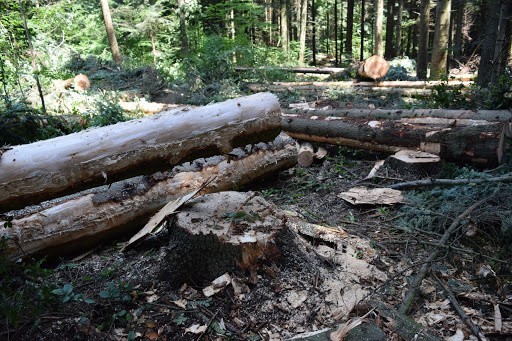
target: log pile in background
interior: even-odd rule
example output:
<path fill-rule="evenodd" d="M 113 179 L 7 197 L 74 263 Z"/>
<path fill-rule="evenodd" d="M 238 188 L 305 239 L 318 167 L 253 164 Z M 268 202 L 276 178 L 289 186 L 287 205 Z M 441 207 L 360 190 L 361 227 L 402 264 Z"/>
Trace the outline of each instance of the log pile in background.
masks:
<path fill-rule="evenodd" d="M 507 111 L 480 111 L 471 113 L 466 111 L 430 111 L 430 116 L 423 117 L 424 112 L 389 111 L 383 110 L 368 111 L 356 110 L 353 115 L 351 111 L 340 111 L 337 116 L 333 110 L 325 112 L 318 110 L 293 110 L 283 114 L 282 125 L 284 130 L 292 137 L 303 140 L 336 144 L 388 153 L 394 153 L 402 149 L 414 149 L 438 155 L 444 160 L 462 163 L 471 163 L 487 167 L 498 165 L 502 160 L 506 144 L 505 137 L 512 136 L 510 119 L 511 113 Z"/>

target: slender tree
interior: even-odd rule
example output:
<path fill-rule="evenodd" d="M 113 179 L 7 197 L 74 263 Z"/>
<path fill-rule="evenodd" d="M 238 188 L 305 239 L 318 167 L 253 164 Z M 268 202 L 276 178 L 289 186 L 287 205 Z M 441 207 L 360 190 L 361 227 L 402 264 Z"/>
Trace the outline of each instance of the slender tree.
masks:
<path fill-rule="evenodd" d="M 186 25 L 185 12 L 185 0 L 178 0 L 179 23 L 180 33 L 181 49 L 181 53 L 186 57 L 189 53 L 189 45 Z"/>
<path fill-rule="evenodd" d="M 363 61 L 364 59 L 364 48 L 365 32 L 364 28 L 365 20 L 365 0 L 361 0 L 361 19 L 360 48 L 360 61 Z"/>
<path fill-rule="evenodd" d="M 304 64 L 306 43 L 307 23 L 307 10 L 308 0 L 301 0 L 300 13 L 300 35 L 299 42 L 300 46 L 299 53 L 299 65 L 303 66 Z"/>
<path fill-rule="evenodd" d="M 353 40 L 354 18 L 354 0 L 347 0 L 347 12 L 346 29 L 345 50 L 350 59 L 353 57 Z"/>
<path fill-rule="evenodd" d="M 394 56 L 394 49 L 393 45 L 394 43 L 393 39 L 394 35 L 395 21 L 394 16 L 395 0 L 388 0 L 386 8 L 387 12 L 386 17 L 387 17 L 386 26 L 385 48 L 384 57 L 387 59 L 392 59 Z"/>
<path fill-rule="evenodd" d="M 396 37 L 394 57 L 399 56 L 402 54 L 402 27 L 404 4 L 404 0 L 398 0 L 398 6 L 396 9 L 397 24 L 396 25 Z"/>
<path fill-rule="evenodd" d="M 339 61 L 338 50 L 338 0 L 334 0 L 334 39 L 335 61 L 335 65 L 338 65 Z"/>
<path fill-rule="evenodd" d="M 312 26 L 312 50 L 313 64 L 315 67 L 317 63 L 316 56 L 317 49 L 316 46 L 316 13 L 317 15 L 316 1 L 312 0 L 311 6 Z"/>
<path fill-rule="evenodd" d="M 420 7 L 419 30 L 418 44 L 417 67 L 417 77 L 423 80 L 427 78 L 428 54 L 429 27 L 430 17 L 430 0 L 421 0 Z"/>
<path fill-rule="evenodd" d="M 288 0 L 281 0 L 280 3 L 280 24 L 281 30 L 281 44 L 284 52 L 287 54 L 289 53 L 289 34 L 288 9 Z"/>
<path fill-rule="evenodd" d="M 104 22 L 109 43 L 113 59 L 117 63 L 115 64 L 121 65 L 122 59 L 118 45 L 111 17 L 110 9 L 108 4 L 108 0 L 100 0 L 101 7 L 103 15 Z"/>
<path fill-rule="evenodd" d="M 451 0 L 439 0 L 437 4 L 436 13 L 436 20 L 433 43 L 430 79 L 436 80 L 439 79 L 446 74 L 447 68 L 448 45 L 450 21 Z"/>
<path fill-rule="evenodd" d="M 454 43 L 453 56 L 455 60 L 459 60 L 462 55 L 462 28 L 464 15 L 464 11 L 466 3 L 466 0 L 456 0 L 455 24 L 456 28 L 455 27 Z"/>
<path fill-rule="evenodd" d="M 382 30 L 383 22 L 384 0 L 374 0 L 375 4 L 375 16 L 374 39 L 374 48 L 373 53 L 374 55 L 383 56 L 383 34 Z"/>

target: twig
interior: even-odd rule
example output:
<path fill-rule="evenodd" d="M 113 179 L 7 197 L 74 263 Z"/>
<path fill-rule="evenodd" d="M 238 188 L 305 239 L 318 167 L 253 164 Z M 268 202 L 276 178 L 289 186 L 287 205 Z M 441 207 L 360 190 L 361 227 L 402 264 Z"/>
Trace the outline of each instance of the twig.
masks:
<path fill-rule="evenodd" d="M 483 179 L 484 178 L 472 179 L 427 179 L 405 182 L 395 184 L 387 186 L 388 188 L 395 189 L 407 189 L 420 187 L 437 186 L 448 186 L 468 184 L 479 184 L 489 182 L 507 182 L 512 181 L 512 173 L 510 173 L 505 175 Z"/>
<path fill-rule="evenodd" d="M 218 309 L 211 317 L 207 325 L 205 330 L 199 335 L 196 341 L 200 341 L 201 339 L 209 328 L 215 319 L 217 315 L 220 311 L 220 309 Z"/>
<path fill-rule="evenodd" d="M 411 306 L 417 291 L 426 275 L 428 270 L 433 262 L 438 256 L 441 249 L 440 247 L 435 247 L 432 251 L 430 255 L 420 269 L 412 282 L 408 291 L 407 292 L 402 304 L 399 309 L 399 313 L 406 314 Z M 490 196 L 475 203 L 469 207 L 463 212 L 455 218 L 449 227 L 445 232 L 437 244 L 445 245 L 451 236 L 457 229 L 461 221 L 468 216 L 478 207 L 486 201 L 490 199 Z M 492 194 L 496 193 L 496 191 Z"/>
<path fill-rule="evenodd" d="M 454 309 L 461 318 L 464 323 L 468 326 L 471 331 L 480 341 L 486 340 L 488 339 L 484 336 L 479 327 L 474 324 L 471 319 L 467 316 L 458 302 L 455 296 L 449 287 L 434 274 L 432 274 L 433 277 L 446 293 Z"/>

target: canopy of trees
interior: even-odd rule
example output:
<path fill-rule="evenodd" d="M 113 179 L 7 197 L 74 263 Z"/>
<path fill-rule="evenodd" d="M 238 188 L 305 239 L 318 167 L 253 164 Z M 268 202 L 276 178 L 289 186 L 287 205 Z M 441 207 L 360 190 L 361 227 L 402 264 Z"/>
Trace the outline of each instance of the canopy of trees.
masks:
<path fill-rule="evenodd" d="M 28 86 L 33 86 L 35 76 L 39 76 L 44 87 L 53 79 L 66 78 L 92 59 L 107 61 L 114 60 L 112 67 L 133 67 L 153 65 L 171 80 L 200 79 L 204 84 L 232 76 L 234 65 L 253 66 L 279 65 L 283 66 L 327 64 L 337 66 L 345 66 L 367 58 L 373 54 L 382 55 L 389 60 L 395 57 L 417 59 L 417 75 L 419 79 L 439 79 L 447 75 L 450 69 L 464 70 L 479 68 L 478 85 L 486 87 L 497 84 L 510 61 L 512 4 L 505 0 L 368 0 L 364 1 L 320 0 L 237 0 L 231 1 L 207 0 L 124 0 L 93 2 L 65 0 L 0 0 L 0 73 L 3 95 L 7 101 L 14 94 L 23 96 Z"/>

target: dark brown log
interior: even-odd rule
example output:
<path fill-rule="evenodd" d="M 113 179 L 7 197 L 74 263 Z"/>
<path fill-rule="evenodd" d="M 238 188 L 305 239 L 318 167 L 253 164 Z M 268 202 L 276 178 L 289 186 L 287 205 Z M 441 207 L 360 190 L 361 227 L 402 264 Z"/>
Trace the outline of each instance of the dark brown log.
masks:
<path fill-rule="evenodd" d="M 170 114 L 161 114 L 77 133 L 26 145 L 16 146 L 4 153 L 0 159 L 0 212 L 23 207 L 30 204 L 72 193 L 82 189 L 89 188 L 142 174 L 150 174 L 155 171 L 168 169 L 174 165 L 201 157 L 230 153 L 233 148 L 253 143 L 272 140 L 280 131 L 280 107 L 276 96 L 269 93 L 263 93 Z"/>
<path fill-rule="evenodd" d="M 389 63 L 381 56 L 373 55 L 360 64 L 358 71 L 359 76 L 366 78 L 370 78 L 376 80 L 384 77 L 387 73 L 390 67 Z"/>
<path fill-rule="evenodd" d="M 501 163 L 505 144 L 504 138 L 508 128 L 508 123 L 466 119 L 450 119 L 426 117 L 422 118 L 405 118 L 394 120 L 371 120 L 364 118 L 284 114 L 282 121 L 282 128 L 291 136 L 298 139 L 344 145 L 383 152 L 394 153 L 404 148 L 415 149 L 438 155 L 445 160 L 463 163 L 470 163 L 490 167 Z"/>
<path fill-rule="evenodd" d="M 257 270 L 262 260 L 269 262 L 275 261 L 280 255 L 277 239 L 278 234 L 287 229 L 285 215 L 264 199 L 251 192 L 245 193 L 229 191 L 205 195 L 192 200 L 177 214 L 170 233 L 170 251 L 167 257 L 167 264 L 163 264 L 164 269 L 171 265 L 171 269 L 163 271 L 168 274 L 168 280 L 179 287 L 184 283 L 196 285 L 202 285 L 227 272 L 231 273 L 240 270 Z"/>
<path fill-rule="evenodd" d="M 14 217 L 12 228 L 4 229 L 4 221 L 0 220 L 0 235 L 9 237 L 6 252 L 13 257 L 36 253 L 60 256 L 69 252 L 77 253 L 110 237 L 140 229 L 150 216 L 169 202 L 185 195 L 199 187 L 208 179 L 214 179 L 200 193 L 208 193 L 239 188 L 259 178 L 263 178 L 277 172 L 294 166 L 297 161 L 297 153 L 296 142 L 282 134 L 270 144 L 261 143 L 244 149 L 236 149 L 228 156 L 218 156 L 206 159 L 201 159 L 174 168 L 172 172 L 157 173 L 149 176 L 141 176 L 75 194 L 71 196 L 50 201 L 18 211 L 9 212 L 4 215 Z"/>

